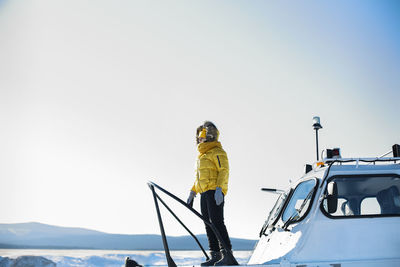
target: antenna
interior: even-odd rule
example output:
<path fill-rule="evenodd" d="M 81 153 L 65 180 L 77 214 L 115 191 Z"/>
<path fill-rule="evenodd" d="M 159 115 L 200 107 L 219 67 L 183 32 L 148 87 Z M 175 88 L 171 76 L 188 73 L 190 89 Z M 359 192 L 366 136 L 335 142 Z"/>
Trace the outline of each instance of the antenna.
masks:
<path fill-rule="evenodd" d="M 320 117 L 316 116 L 314 116 L 313 119 L 313 127 L 315 131 L 316 135 L 316 149 L 317 161 L 319 161 L 319 156 L 318 139 L 318 130 L 323 128 L 320 123 Z"/>

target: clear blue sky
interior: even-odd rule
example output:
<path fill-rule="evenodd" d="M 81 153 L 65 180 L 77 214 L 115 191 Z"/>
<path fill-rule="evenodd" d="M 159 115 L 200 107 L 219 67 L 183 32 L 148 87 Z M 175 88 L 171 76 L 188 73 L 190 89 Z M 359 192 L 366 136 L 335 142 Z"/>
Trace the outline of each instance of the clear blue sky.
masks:
<path fill-rule="evenodd" d="M 220 128 L 222 144 L 228 153 L 231 167 L 230 185 L 226 203 L 226 222 L 231 236 L 256 239 L 260 228 L 275 198 L 259 191 L 260 187 L 286 187 L 289 180 L 301 176 L 304 164 L 315 160 L 314 133 L 311 126 L 313 115 L 321 116 L 320 148 L 341 146 L 344 157 L 377 156 L 389 150 L 392 144 L 400 142 L 399 108 L 400 90 L 400 4 L 396 1 L 345 1 L 325 2 L 307 1 L 286 3 L 279 1 L 53 1 L 3 1 L 0 7 L 0 223 L 36 221 L 55 225 L 84 227 L 114 233 L 159 233 L 152 197 L 145 182 L 152 180 L 185 199 L 194 180 L 194 164 L 197 153 L 194 141 L 195 128 L 205 120 L 212 120 Z M 195 218 L 179 210 L 187 224 L 192 226 L 196 233 L 204 233 L 203 225 Z M 175 236 L 186 233 L 168 216 L 167 233 Z"/>

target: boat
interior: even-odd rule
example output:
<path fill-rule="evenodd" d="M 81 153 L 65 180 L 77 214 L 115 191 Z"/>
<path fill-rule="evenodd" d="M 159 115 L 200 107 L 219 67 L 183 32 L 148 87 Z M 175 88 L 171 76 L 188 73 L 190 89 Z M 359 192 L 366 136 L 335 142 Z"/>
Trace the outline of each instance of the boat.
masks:
<path fill-rule="evenodd" d="M 286 266 L 306 267 L 311 266 L 327 266 L 331 267 L 360 266 L 366 267 L 373 266 L 400 266 L 400 167 L 398 153 L 396 157 L 374 158 L 352 158 L 328 157 L 314 164 L 313 168 L 308 168 L 305 174 L 300 178 L 292 183 L 286 190 L 264 189 L 264 191 L 278 193 L 278 198 L 276 202 L 260 232 L 260 238 L 247 265 Z M 394 145 L 393 149 L 399 150 L 399 145 Z"/>

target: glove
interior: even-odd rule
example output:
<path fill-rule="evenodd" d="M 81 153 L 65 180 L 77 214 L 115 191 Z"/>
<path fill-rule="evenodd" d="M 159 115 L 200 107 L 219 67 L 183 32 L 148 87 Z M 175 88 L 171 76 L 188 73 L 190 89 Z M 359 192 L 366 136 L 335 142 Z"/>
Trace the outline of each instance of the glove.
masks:
<path fill-rule="evenodd" d="M 222 192 L 222 188 L 218 187 L 216 187 L 215 193 L 214 197 L 215 197 L 216 204 L 219 206 L 223 201 L 224 200 L 224 196 Z"/>
<path fill-rule="evenodd" d="M 196 196 L 196 192 L 192 191 L 190 191 L 190 194 L 187 200 L 187 205 L 191 207 L 193 207 L 193 205 L 194 197 Z"/>

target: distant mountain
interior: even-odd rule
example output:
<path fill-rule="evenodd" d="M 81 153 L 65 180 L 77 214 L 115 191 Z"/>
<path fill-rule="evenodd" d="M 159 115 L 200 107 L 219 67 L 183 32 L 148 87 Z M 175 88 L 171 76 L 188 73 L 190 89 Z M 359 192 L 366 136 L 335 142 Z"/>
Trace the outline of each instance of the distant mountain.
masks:
<path fill-rule="evenodd" d="M 8 267 L 15 266 L 15 267 L 19 266 L 23 266 L 28 267 L 26 266 L 47 267 L 56 267 L 56 263 L 41 256 L 20 256 L 16 258 L 12 258 L 4 257 L 4 258 L 0 256 L 0 266 L 3 267 Z"/>
<path fill-rule="evenodd" d="M 7 224 L 0 224 L 0 248 L 44 248 L 48 249 L 52 248 L 67 249 L 95 249 L 118 250 L 163 250 L 161 235 L 133 235 L 109 234 L 97 231 L 81 228 L 60 227 L 33 222 L 31 223 Z M 179 237 L 167 237 L 170 250 L 199 250 L 198 246 L 191 236 L 181 236 Z M 252 250 L 256 241 L 254 240 L 231 238 L 232 243 L 234 250 Z M 208 241 L 205 235 L 196 236 L 206 250 L 208 247 Z"/>

